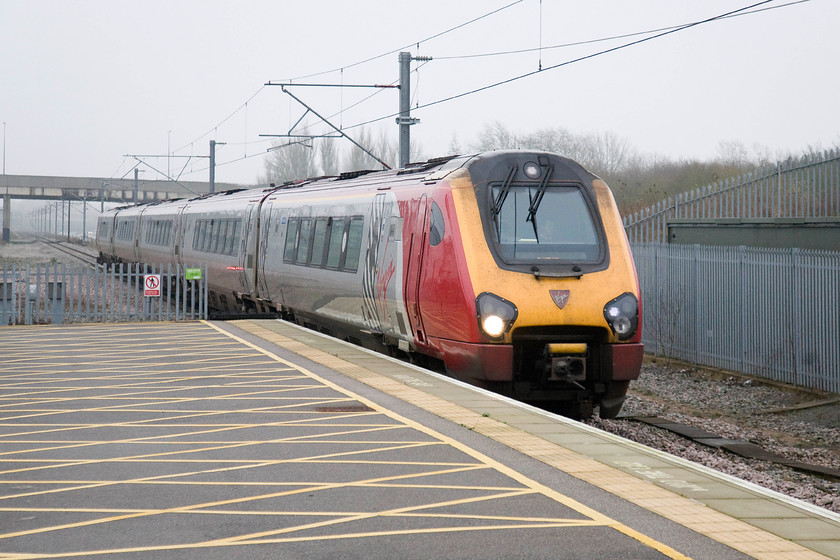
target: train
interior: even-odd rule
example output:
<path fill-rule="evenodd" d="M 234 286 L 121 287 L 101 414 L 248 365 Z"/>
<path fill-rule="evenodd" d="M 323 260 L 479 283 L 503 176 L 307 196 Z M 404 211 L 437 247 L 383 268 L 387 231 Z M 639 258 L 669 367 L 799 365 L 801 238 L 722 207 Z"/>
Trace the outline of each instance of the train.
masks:
<path fill-rule="evenodd" d="M 572 416 L 614 418 L 623 404 L 631 380 L 638 378 L 644 353 L 641 339 L 642 305 L 634 261 L 612 193 L 604 181 L 562 155 L 540 151 L 508 150 L 439 158 L 393 170 L 353 172 L 274 185 L 115 208 L 98 218 L 96 241 L 100 263 L 199 264 L 207 268 L 209 307 L 224 316 L 270 314 L 351 342 L 439 370 L 457 379 Z"/>

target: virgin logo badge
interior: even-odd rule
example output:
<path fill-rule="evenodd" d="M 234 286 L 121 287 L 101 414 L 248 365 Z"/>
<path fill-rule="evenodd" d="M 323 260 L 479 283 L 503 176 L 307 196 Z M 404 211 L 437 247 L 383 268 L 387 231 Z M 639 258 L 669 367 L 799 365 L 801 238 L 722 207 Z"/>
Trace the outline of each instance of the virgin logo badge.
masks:
<path fill-rule="evenodd" d="M 555 304 L 561 309 L 563 309 L 569 301 L 570 297 L 570 290 L 550 290 L 550 294 Z"/>

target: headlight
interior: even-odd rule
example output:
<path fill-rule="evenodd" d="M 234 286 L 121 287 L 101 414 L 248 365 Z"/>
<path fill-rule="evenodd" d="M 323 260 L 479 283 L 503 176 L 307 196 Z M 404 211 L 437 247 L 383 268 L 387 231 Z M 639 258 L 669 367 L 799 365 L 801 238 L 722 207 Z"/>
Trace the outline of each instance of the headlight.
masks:
<path fill-rule="evenodd" d="M 638 324 L 638 300 L 632 293 L 625 293 L 609 302 L 604 308 L 604 315 L 613 332 L 617 335 L 620 340 L 626 340 L 633 336 L 636 331 Z"/>
<path fill-rule="evenodd" d="M 514 304 L 506 300 L 488 292 L 484 292 L 476 298 L 476 307 L 478 320 L 481 331 L 490 338 L 497 340 L 503 338 L 504 334 L 509 331 L 518 314 L 518 310 Z"/>

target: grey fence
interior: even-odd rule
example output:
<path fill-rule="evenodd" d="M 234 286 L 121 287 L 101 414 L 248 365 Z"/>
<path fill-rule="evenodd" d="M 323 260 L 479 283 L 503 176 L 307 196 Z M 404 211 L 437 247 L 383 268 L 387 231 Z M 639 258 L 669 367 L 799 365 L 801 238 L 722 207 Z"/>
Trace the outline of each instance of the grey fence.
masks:
<path fill-rule="evenodd" d="M 0 264 L 0 326 L 88 322 L 175 321 L 207 318 L 207 276 L 203 267 L 121 265 L 108 269 L 77 263 L 27 264 L 21 265 Z"/>
<path fill-rule="evenodd" d="M 696 220 L 730 218 L 822 218 L 840 216 L 840 150 L 835 149 L 821 154 L 811 154 L 798 159 L 790 159 L 747 174 L 690 191 L 668 199 L 646 209 L 624 217 L 624 226 L 631 243 L 666 242 L 668 221 L 676 219 L 691 219 Z"/>
<path fill-rule="evenodd" d="M 802 386 L 840 393 L 840 252 L 736 247 L 720 247 L 652 243 L 632 245 L 641 284 L 644 310 L 643 335 L 646 351 L 698 364 L 721 368 Z"/>

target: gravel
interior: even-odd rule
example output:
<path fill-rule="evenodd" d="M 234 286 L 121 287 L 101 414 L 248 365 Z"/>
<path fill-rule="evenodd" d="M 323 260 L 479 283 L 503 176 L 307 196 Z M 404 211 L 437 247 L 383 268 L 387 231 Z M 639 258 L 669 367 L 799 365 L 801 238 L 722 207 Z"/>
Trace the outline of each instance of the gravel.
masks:
<path fill-rule="evenodd" d="M 839 395 L 806 391 L 749 378 L 682 365 L 665 364 L 661 362 L 644 364 L 640 379 L 632 383 L 621 416 L 657 416 L 703 429 L 725 438 L 748 441 L 787 459 L 838 469 L 840 464 L 840 402 L 798 410 L 767 412 L 777 409 L 835 398 Z M 606 420 L 593 418 L 587 423 L 604 430 L 835 512 L 840 513 L 840 480 L 809 474 L 772 462 L 743 458 L 726 451 L 702 445 L 662 429 L 628 419 Z"/>
<path fill-rule="evenodd" d="M 27 262 L 33 264 L 39 263 L 64 262 L 76 262 L 73 258 L 49 244 L 37 241 L 33 239 L 20 239 L 7 243 L 0 242 L 0 265 L 25 265 Z M 97 251 L 91 246 L 84 246 L 80 244 L 74 245 L 80 249 L 84 249 L 89 253 L 95 256 Z"/>

